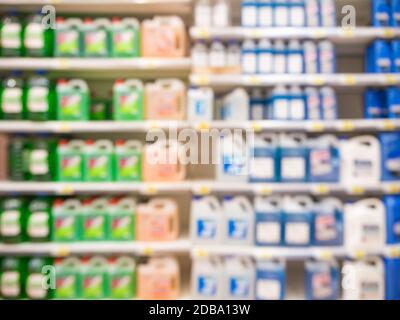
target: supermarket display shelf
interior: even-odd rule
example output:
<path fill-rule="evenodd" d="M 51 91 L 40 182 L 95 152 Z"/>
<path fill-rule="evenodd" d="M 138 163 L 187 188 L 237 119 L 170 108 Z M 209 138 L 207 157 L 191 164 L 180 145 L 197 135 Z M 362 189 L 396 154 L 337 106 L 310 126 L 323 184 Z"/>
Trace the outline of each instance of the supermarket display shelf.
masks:
<path fill-rule="evenodd" d="M 236 74 L 190 74 L 190 82 L 194 85 L 201 86 L 224 87 L 244 86 L 249 87 L 275 86 L 280 84 L 287 85 L 301 85 L 320 86 L 327 85 L 343 87 L 387 86 L 400 84 L 400 74 L 368 74 L 364 73 L 352 74 L 299 74 L 295 75 L 291 74 L 248 75 Z"/>
<path fill-rule="evenodd" d="M 381 249 L 372 250 L 356 249 L 352 249 L 344 247 L 264 247 L 225 245 L 199 246 L 192 246 L 191 253 L 192 257 L 197 258 L 212 256 L 250 256 L 260 260 L 280 259 L 291 260 L 302 260 L 312 258 L 320 260 L 326 260 L 336 258 L 348 258 L 361 259 L 370 256 L 379 256 L 400 257 L 400 245 L 388 245 Z"/>
<path fill-rule="evenodd" d="M 190 32 L 192 39 L 208 40 L 217 38 L 220 39 L 261 39 L 265 38 L 274 39 L 328 39 L 339 44 L 343 43 L 347 44 L 364 43 L 368 43 L 374 39 L 379 38 L 383 38 L 390 39 L 400 37 L 400 28 L 385 28 L 367 27 L 345 28 L 335 27 L 337 28 L 317 27 L 270 27 L 266 28 L 260 27 L 251 28 L 251 27 L 239 27 L 212 28 L 204 27 L 191 27 Z"/>
<path fill-rule="evenodd" d="M 299 132 L 375 132 L 400 130 L 400 119 L 344 119 L 342 120 L 316 120 L 294 121 L 269 120 L 249 121 L 225 121 L 221 120 L 209 121 L 150 121 L 96 121 L 76 122 L 54 121 L 37 122 L 31 121 L 0 121 L 0 132 L 7 133 L 52 133 L 56 134 L 75 133 L 91 133 L 98 132 L 104 133 L 127 132 L 146 132 L 150 130 L 167 130 L 191 128 L 196 130 L 219 129 L 235 129 L 252 130 L 256 132 L 274 132 L 278 131 Z"/>
<path fill-rule="evenodd" d="M 176 254 L 184 254 L 190 251 L 190 242 L 186 239 L 179 239 L 179 240 L 167 242 L 141 242 L 137 241 L 125 242 L 109 242 L 105 241 L 97 242 L 54 243 L 32 243 L 10 244 L 0 244 L 0 255 L 36 255 L 56 257 L 63 257 L 71 255 L 100 254 L 105 254 L 109 255 L 114 254 L 131 254 L 139 256 L 148 256 L 173 253 Z"/>
<path fill-rule="evenodd" d="M 212 181 L 188 180 L 181 182 L 156 183 L 136 182 L 131 183 L 121 182 L 110 182 L 102 183 L 82 182 L 76 183 L 54 182 L 10 182 L 6 181 L 0 182 L 0 194 L 44 194 L 65 196 L 79 194 L 109 194 L 132 193 L 147 195 L 178 193 L 190 192 L 197 195 L 218 194 L 254 194 L 259 195 L 282 194 L 296 194 L 300 193 L 316 195 L 352 195 L 356 196 L 369 195 L 396 194 L 400 194 L 400 182 L 382 182 L 376 185 L 351 185 L 345 186 L 341 184 L 331 183 L 268 183 L 264 184 L 256 183 L 252 184 L 243 182 L 227 183 Z"/>

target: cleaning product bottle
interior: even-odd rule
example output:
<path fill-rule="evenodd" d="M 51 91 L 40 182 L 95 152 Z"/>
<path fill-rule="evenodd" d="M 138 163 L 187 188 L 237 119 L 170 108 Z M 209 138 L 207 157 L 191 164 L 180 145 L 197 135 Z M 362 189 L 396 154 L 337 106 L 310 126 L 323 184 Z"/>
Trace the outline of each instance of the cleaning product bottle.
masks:
<path fill-rule="evenodd" d="M 178 263 L 175 259 L 166 257 L 168 258 L 152 258 L 145 264 L 138 265 L 138 298 L 142 299 L 161 300 L 173 300 L 178 298 L 180 293 L 180 269 Z"/>
<path fill-rule="evenodd" d="M 209 65 L 210 60 L 209 57 L 209 52 L 207 44 L 203 41 L 196 41 L 194 45 L 191 49 L 191 60 L 193 72 L 199 72 L 197 73 L 207 72 Z"/>
<path fill-rule="evenodd" d="M 26 146 L 26 139 L 24 135 L 15 135 L 12 139 L 8 145 L 7 152 L 8 158 L 7 156 L 8 168 L 8 176 L 10 180 L 15 181 L 24 181 L 26 177 L 26 172 L 27 160 L 25 148 Z"/>
<path fill-rule="evenodd" d="M 400 41 L 398 40 L 392 40 L 390 43 L 391 48 L 392 60 L 392 72 L 395 73 L 399 73 L 400 71 Z M 400 17 L 400 12 L 399 15 Z"/>
<path fill-rule="evenodd" d="M 265 101 L 263 93 L 260 89 L 254 89 L 251 91 L 250 100 L 250 116 L 251 120 L 263 120 L 264 118 L 265 110 Z"/>
<path fill-rule="evenodd" d="M 319 57 L 317 44 L 313 41 L 306 41 L 303 43 L 304 59 L 304 72 L 308 74 L 317 74 L 319 71 Z"/>
<path fill-rule="evenodd" d="M 26 95 L 26 99 L 27 119 L 35 121 L 47 121 L 55 119 L 55 102 L 54 89 L 50 81 L 44 76 L 45 72 L 41 71 L 37 71 L 35 76 L 28 79 L 27 84 Z"/>
<path fill-rule="evenodd" d="M 273 49 L 273 73 L 278 74 L 282 74 L 287 73 L 288 67 L 287 51 L 285 43 L 283 40 L 277 40 L 274 42 Z"/>
<path fill-rule="evenodd" d="M 217 152 L 217 157 L 216 176 L 218 181 L 229 182 L 245 182 L 248 178 L 248 149 L 245 141 L 241 134 L 229 132 L 230 133 L 220 136 Z"/>
<path fill-rule="evenodd" d="M 283 237 L 283 233 L 282 210 L 282 201 L 280 197 L 276 196 L 271 196 L 265 197 L 261 196 L 257 196 L 254 201 L 255 219 L 255 244 L 258 246 L 278 246 L 282 244 Z"/>
<path fill-rule="evenodd" d="M 107 240 L 107 230 L 109 214 L 109 204 L 107 198 L 89 198 L 84 200 L 83 205 L 83 211 L 81 223 L 82 236 L 83 240 L 88 241 L 103 241 Z"/>
<path fill-rule="evenodd" d="M 130 257 L 126 256 L 122 256 L 116 259 L 111 259 L 109 269 L 109 276 L 108 274 L 110 288 L 109 291 L 111 299 L 133 299 L 136 294 L 136 264 L 134 259 Z"/>
<path fill-rule="evenodd" d="M 321 114 L 323 119 L 326 120 L 334 120 L 338 119 L 338 113 L 339 115 L 338 107 L 338 103 L 336 94 L 333 88 L 331 87 L 324 87 L 320 89 L 321 103 Z"/>
<path fill-rule="evenodd" d="M 210 121 L 213 119 L 214 109 L 214 93 L 212 88 L 199 88 L 191 87 L 188 91 L 187 96 L 188 104 L 187 109 L 188 107 L 188 120 L 197 121 Z"/>
<path fill-rule="evenodd" d="M 223 99 L 221 114 L 222 112 L 222 119 L 229 121 L 248 120 L 250 112 L 250 99 L 248 94 L 244 88 L 238 88 L 233 91 L 225 96 Z"/>
<path fill-rule="evenodd" d="M 399 287 L 400 279 L 400 258 L 385 258 L 385 289 L 386 293 L 385 298 L 387 300 L 400 300 L 400 285 Z"/>
<path fill-rule="evenodd" d="M 109 182 L 114 180 L 114 158 L 114 148 L 112 142 L 109 140 L 98 140 L 94 142 L 93 140 L 86 140 L 86 146 L 84 156 L 84 181 L 101 182 Z"/>
<path fill-rule="evenodd" d="M 228 46 L 226 52 L 226 66 L 228 67 L 229 71 L 230 72 L 234 73 L 235 72 L 239 72 L 241 64 L 241 48 L 237 41 L 235 40 L 231 40 L 228 42 Z"/>
<path fill-rule="evenodd" d="M 65 121 L 88 121 L 90 118 L 90 107 L 89 109 L 90 102 L 90 98 L 89 89 L 87 84 L 84 80 L 76 79 L 67 81 L 63 80 L 59 80 L 56 85 L 57 105 L 57 119 Z"/>
<path fill-rule="evenodd" d="M 107 223 L 107 229 L 108 239 L 112 241 L 131 241 L 135 239 L 136 217 L 136 199 L 129 197 L 123 197 L 121 198 L 114 198 L 109 200 L 109 205 Z"/>
<path fill-rule="evenodd" d="M 8 168 L 10 165 L 8 162 L 8 155 L 7 151 L 10 141 L 7 134 L 0 134 L 0 181 L 4 181 L 9 178 L 8 173 Z"/>
<path fill-rule="evenodd" d="M 277 27 L 288 27 L 289 25 L 289 18 L 290 20 L 289 13 L 289 5 L 288 1 L 284 0 L 276 0 L 274 3 L 274 26 Z"/>
<path fill-rule="evenodd" d="M 313 231 L 312 229 L 313 209 L 313 200 L 307 196 L 296 196 L 292 197 L 286 196 L 283 200 L 283 205 L 284 215 L 283 213 L 284 242 L 286 246 L 306 246 L 311 245 L 311 239 Z"/>
<path fill-rule="evenodd" d="M 306 182 L 308 178 L 309 173 L 308 172 L 309 151 L 306 145 L 306 136 L 302 134 L 282 134 L 280 137 L 280 173 L 280 177 L 282 182 Z"/>
<path fill-rule="evenodd" d="M 21 72 L 17 71 L 13 71 L 9 76 L 3 79 L 2 84 L 3 88 L 1 92 L 0 107 L 0 119 L 7 120 L 21 120 L 25 119 L 26 110 L 25 105 L 25 89 L 23 80 L 21 78 Z"/>
<path fill-rule="evenodd" d="M 254 74 L 258 73 L 257 58 L 257 49 L 255 41 L 248 39 L 243 42 L 241 56 L 242 54 L 241 70 L 243 74 Z"/>
<path fill-rule="evenodd" d="M 186 89 L 185 85 L 181 80 L 175 79 L 160 79 L 153 83 L 148 83 L 145 88 L 145 118 L 148 120 L 183 120 L 186 115 Z"/>
<path fill-rule="evenodd" d="M 143 147 L 140 141 L 132 140 L 125 141 L 121 140 L 117 140 L 115 144 L 115 177 L 116 181 L 141 181 L 142 173 L 142 157 Z"/>
<path fill-rule="evenodd" d="M 93 92 L 92 95 L 92 100 L 91 98 L 89 109 L 90 107 L 90 121 L 105 121 L 110 120 L 112 119 L 111 112 L 112 114 L 111 105 L 111 101 L 108 97 L 104 98 L 100 97 L 97 96 L 96 92 Z"/>
<path fill-rule="evenodd" d="M 313 230 L 313 242 L 312 240 L 314 246 L 339 246 L 343 245 L 343 233 L 344 229 L 343 222 L 343 204 L 339 199 L 335 198 L 326 198 L 317 203 L 314 207 Z"/>
<path fill-rule="evenodd" d="M 320 108 L 321 102 L 320 95 L 318 89 L 317 89 L 313 87 L 306 87 L 304 90 L 307 109 L 307 118 L 310 120 L 318 120 L 322 119 L 322 116 Z"/>
<path fill-rule="evenodd" d="M 327 41 L 323 41 L 319 42 L 318 46 L 319 56 L 319 73 L 326 74 L 334 74 L 336 71 L 336 57 L 335 48 L 332 42 L 325 40 Z"/>
<path fill-rule="evenodd" d="M 366 68 L 366 72 L 373 73 L 389 73 L 393 70 L 392 64 L 392 60 L 391 49 L 388 41 L 382 40 L 376 40 L 368 47 L 367 52 L 365 59 Z"/>
<path fill-rule="evenodd" d="M 390 8 L 389 4 L 387 0 L 373 0 L 372 3 L 371 15 L 372 25 L 376 27 L 388 27 L 390 24 Z"/>
<path fill-rule="evenodd" d="M 154 199 L 146 204 L 139 204 L 137 207 L 137 213 L 136 236 L 138 241 L 169 241 L 176 240 L 179 235 L 179 222 L 178 217 L 179 215 L 177 203 L 171 199 L 160 199 Z"/>
<path fill-rule="evenodd" d="M 305 27 L 306 25 L 305 6 L 305 2 L 307 1 L 301 0 L 291 0 L 289 3 L 289 25 L 293 27 Z"/>
<path fill-rule="evenodd" d="M 321 21 L 321 13 L 319 8 L 320 2 L 320 0 L 306 0 L 305 3 L 306 16 L 307 24 L 308 27 L 315 27 L 322 26 Z"/>
<path fill-rule="evenodd" d="M 194 260 L 192 266 L 191 278 L 191 282 L 192 294 L 194 299 L 207 299 L 205 300 L 215 299 L 215 300 L 224 298 L 223 280 L 222 282 L 224 271 L 222 261 L 215 257 L 208 258 L 199 258 Z"/>
<path fill-rule="evenodd" d="M 0 219 L 0 238 L 2 242 L 7 243 L 19 243 L 23 242 L 26 238 L 25 229 L 26 231 L 26 205 L 24 199 L 10 197 L 3 200 L 1 204 Z"/>
<path fill-rule="evenodd" d="M 253 0 L 244 0 L 242 1 L 241 2 L 241 26 L 244 27 L 254 27 L 258 26 L 258 5 L 257 1 Z"/>
<path fill-rule="evenodd" d="M 230 26 L 231 22 L 231 8 L 228 0 L 216 0 L 214 2 L 213 0 L 212 17 L 212 25 L 215 27 L 226 27 Z"/>
<path fill-rule="evenodd" d="M 265 134 L 254 135 L 254 145 L 250 146 L 249 173 L 249 181 L 258 183 L 265 182 L 275 182 L 279 181 L 279 144 L 277 135 L 273 134 Z"/>
<path fill-rule="evenodd" d="M 391 26 L 394 27 L 399 27 L 400 25 L 400 1 L 398 0 L 392 0 L 391 3 Z"/>
<path fill-rule="evenodd" d="M 285 268 L 286 270 L 285 262 L 281 261 L 269 261 L 257 260 L 256 263 L 255 298 L 258 300 L 283 300 L 285 296 L 286 279 L 286 275 Z"/>
<path fill-rule="evenodd" d="M 387 111 L 388 118 L 393 119 L 399 119 L 400 117 L 400 89 L 395 87 L 391 87 L 386 89 L 386 98 L 388 110 Z"/>
<path fill-rule="evenodd" d="M 30 143 L 30 148 L 28 156 L 28 176 L 30 180 L 35 181 L 51 181 L 55 180 L 55 161 L 56 147 L 54 141 L 45 135 L 40 135 Z"/>
<path fill-rule="evenodd" d="M 54 264 L 56 274 L 56 288 L 54 294 L 55 299 L 61 299 L 65 300 L 70 299 L 77 299 L 81 298 L 81 291 L 82 285 L 81 270 L 80 266 L 81 264 L 79 259 L 75 257 L 71 257 L 63 259 L 61 258 L 55 259 Z"/>
<path fill-rule="evenodd" d="M 119 121 L 124 120 L 128 121 L 135 120 L 143 120 L 143 93 L 144 91 L 143 84 L 140 80 L 132 79 L 128 80 L 116 80 L 113 89 L 113 120 Z"/>
<path fill-rule="evenodd" d="M 191 240 L 196 244 L 204 245 L 209 244 L 217 244 L 221 242 L 222 208 L 220 203 L 216 197 L 212 196 L 200 197 L 202 196 L 196 196 L 192 198 L 191 211 L 191 224 L 190 228 L 191 232 Z"/>
<path fill-rule="evenodd" d="M 321 26 L 326 27 L 335 27 L 336 25 L 336 5 L 335 0 L 322 0 L 324 1 L 320 1 L 321 21 Z"/>
<path fill-rule="evenodd" d="M 386 244 L 386 226 L 385 222 L 386 218 L 385 211 L 385 207 L 382 201 L 376 198 L 371 198 L 358 201 L 354 203 L 346 205 L 344 214 L 345 238 L 345 246 L 353 250 L 357 249 L 362 250 L 379 250 Z"/>
<path fill-rule="evenodd" d="M 228 300 L 254 300 L 255 267 L 252 260 L 250 258 L 242 257 L 229 257 L 224 262 L 225 269 L 224 267 L 223 280 L 224 284 L 223 286 L 225 291 L 224 298 Z"/>
<path fill-rule="evenodd" d="M 273 71 L 273 50 L 272 45 L 270 40 L 266 39 L 263 39 L 258 42 L 258 57 L 257 68 L 259 73 L 262 74 L 271 74 Z"/>
<path fill-rule="evenodd" d="M 309 170 L 308 168 L 310 182 L 323 182 L 327 183 L 330 182 L 334 183 L 339 181 L 340 171 L 340 163 L 339 142 L 335 136 L 331 135 L 325 135 L 314 139 L 310 139 L 308 143 L 309 147 Z"/>
<path fill-rule="evenodd" d="M 306 300 L 337 300 L 339 297 L 339 271 L 337 263 L 334 261 L 327 262 L 321 261 L 309 261 L 305 263 L 305 273 L 306 295 Z"/>
<path fill-rule="evenodd" d="M 224 229 L 223 240 L 226 244 L 237 245 L 251 245 L 254 240 L 253 231 L 254 233 L 254 213 L 252 205 L 246 197 L 240 196 L 235 197 L 225 196 L 223 203 L 223 209 Z"/>
<path fill-rule="evenodd" d="M 60 140 L 57 149 L 57 167 L 56 171 L 57 177 L 57 181 L 74 182 L 84 181 L 84 165 L 83 155 L 85 148 L 85 142 L 81 140 L 64 140 Z"/>
<path fill-rule="evenodd" d="M 287 87 L 286 87 L 282 85 L 279 85 L 273 89 L 271 97 L 271 109 L 272 119 L 277 120 L 288 120 L 290 115 L 290 96 Z"/>
<path fill-rule="evenodd" d="M 195 4 L 194 11 L 194 25 L 197 27 L 208 27 L 212 26 L 212 8 L 210 0 L 197 0 Z"/>
<path fill-rule="evenodd" d="M 81 234 L 81 223 L 83 211 L 83 207 L 81 201 L 77 199 L 57 199 L 53 201 L 52 214 L 53 225 L 52 232 L 52 240 L 56 242 L 74 242 L 78 241 L 82 239 Z"/>
<path fill-rule="evenodd" d="M 26 263 L 25 259 L 21 258 L 10 257 L 6 257 L 1 261 L 0 270 L 0 296 L 4 299 L 23 299 L 25 296 L 24 291 L 25 293 L 26 269 Z"/>
<path fill-rule="evenodd" d="M 84 22 L 82 26 L 83 40 L 83 57 L 106 57 L 109 55 L 110 37 L 109 31 L 110 29 L 110 20 L 102 18 L 98 18 L 94 20 L 90 18 L 85 18 Z"/>
<path fill-rule="evenodd" d="M 51 285 L 46 281 L 45 274 L 41 272 L 45 266 L 51 266 L 51 260 L 47 258 L 41 258 L 37 257 L 35 258 L 28 259 L 27 266 L 26 285 L 25 289 L 27 298 L 32 299 L 39 300 L 48 299 L 52 297 L 53 291 L 49 288 L 47 288 L 43 285 Z"/>
<path fill-rule="evenodd" d="M 23 56 L 23 30 L 22 23 L 15 10 L 8 11 L 6 16 L 3 17 L 1 25 L 0 41 L 1 55 L 7 57 L 14 57 Z"/>
<path fill-rule="evenodd" d="M 109 296 L 108 288 L 109 288 L 108 268 L 108 264 L 106 259 L 99 256 L 95 256 L 90 258 L 83 260 L 82 273 L 82 297 L 85 299 L 96 299 L 96 300 L 108 298 Z"/>
<path fill-rule="evenodd" d="M 28 207 L 28 214 L 26 224 L 26 232 L 27 240 L 31 242 L 47 242 L 51 240 L 51 231 L 52 221 L 51 204 L 49 198 L 39 197 L 30 201 Z"/>
<path fill-rule="evenodd" d="M 40 10 L 34 14 L 30 15 L 27 19 L 24 31 L 24 44 L 25 52 L 26 56 L 33 57 L 50 57 L 53 52 L 53 45 L 54 41 L 53 36 L 53 30 L 50 28 L 43 28 L 42 21 L 44 16 Z"/>
<path fill-rule="evenodd" d="M 273 6 L 274 4 L 272 0 L 259 0 L 258 15 L 258 23 L 260 27 L 272 27 L 274 24 L 274 8 Z"/>
<path fill-rule="evenodd" d="M 54 51 L 54 56 L 59 57 L 77 57 L 81 56 L 81 52 L 83 51 L 81 27 L 82 25 L 82 20 L 75 18 L 71 18 L 65 19 L 61 17 L 57 17 L 56 22 L 55 36 Z"/>
<path fill-rule="evenodd" d="M 379 139 L 380 139 L 382 160 L 381 161 L 381 171 L 382 175 L 381 180 L 386 181 L 399 181 L 400 177 L 400 133 L 381 133 Z"/>
<path fill-rule="evenodd" d="M 111 57 L 138 57 L 140 53 L 140 25 L 139 21 L 135 18 L 128 17 L 121 19 L 118 17 L 112 17 L 112 23 L 110 27 L 110 42 L 111 40 L 110 49 L 110 53 Z"/>
<path fill-rule="evenodd" d="M 307 112 L 306 101 L 304 93 L 300 86 L 292 86 L 289 90 L 290 94 L 289 107 L 289 119 L 292 120 L 306 120 L 307 118 Z"/>
<path fill-rule="evenodd" d="M 387 244 L 396 244 L 400 243 L 400 196 L 385 196 L 384 200 L 386 211 L 386 228 Z"/>
<path fill-rule="evenodd" d="M 299 41 L 297 40 L 291 40 L 288 45 L 287 60 L 287 72 L 293 74 L 302 74 L 304 71 L 304 53 L 303 48 Z"/>

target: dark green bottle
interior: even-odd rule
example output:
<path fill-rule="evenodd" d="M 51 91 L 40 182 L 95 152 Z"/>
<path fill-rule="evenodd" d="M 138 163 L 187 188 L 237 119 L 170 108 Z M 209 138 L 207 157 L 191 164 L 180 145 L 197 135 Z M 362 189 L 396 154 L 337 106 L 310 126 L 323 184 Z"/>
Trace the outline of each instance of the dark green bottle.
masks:
<path fill-rule="evenodd" d="M 24 41 L 25 55 L 29 57 L 48 57 L 52 56 L 52 52 L 53 38 L 54 34 L 51 28 L 46 29 L 44 24 L 42 22 L 44 16 L 40 10 L 33 14 L 27 18 L 23 37 Z"/>
<path fill-rule="evenodd" d="M 26 271 L 26 261 L 22 258 L 7 257 L 2 260 L 0 268 L 0 296 L 4 299 L 20 299 L 24 298 L 25 287 Z"/>
<path fill-rule="evenodd" d="M 27 270 L 25 290 L 26 296 L 29 299 L 42 300 L 51 298 L 52 292 L 55 288 L 55 283 L 56 279 L 55 270 L 52 264 L 51 259 L 46 258 L 42 258 L 36 257 L 28 260 L 27 265 Z"/>
<path fill-rule="evenodd" d="M 0 118 L 4 120 L 21 120 L 25 119 L 26 110 L 25 109 L 25 93 L 24 82 L 21 77 L 22 73 L 19 71 L 14 71 L 2 81 L 2 85 L 3 89 L 0 96 Z"/>
<path fill-rule="evenodd" d="M 55 145 L 54 141 L 50 139 L 45 135 L 40 135 L 30 143 L 28 148 L 29 152 L 28 161 L 28 180 L 35 181 L 52 181 L 54 177 L 54 172 L 55 164 L 54 160 L 55 154 Z"/>
<path fill-rule="evenodd" d="M 22 42 L 23 27 L 22 23 L 15 10 L 9 10 L 2 20 L 2 25 L 0 31 L 0 43 L 1 55 L 5 57 L 18 57 L 23 56 L 23 40 Z"/>
<path fill-rule="evenodd" d="M 26 223 L 26 206 L 24 200 L 20 198 L 7 198 L 2 201 L 0 209 L 0 237 L 3 243 L 21 243 L 26 239 L 25 235 Z"/>
<path fill-rule="evenodd" d="M 47 121 L 55 119 L 55 94 L 54 89 L 51 84 L 50 80 L 45 77 L 46 71 L 37 71 L 35 76 L 28 79 L 27 83 L 26 94 L 26 101 L 27 119 L 34 121 Z"/>
<path fill-rule="evenodd" d="M 8 175 L 10 180 L 15 181 L 25 181 L 26 158 L 25 152 L 26 140 L 24 135 L 15 135 L 12 139 L 8 145 Z"/>
<path fill-rule="evenodd" d="M 51 205 L 50 200 L 46 197 L 38 197 L 31 200 L 28 206 L 27 215 L 26 227 L 26 231 L 27 241 L 32 242 L 46 242 L 50 241 L 51 233 Z"/>

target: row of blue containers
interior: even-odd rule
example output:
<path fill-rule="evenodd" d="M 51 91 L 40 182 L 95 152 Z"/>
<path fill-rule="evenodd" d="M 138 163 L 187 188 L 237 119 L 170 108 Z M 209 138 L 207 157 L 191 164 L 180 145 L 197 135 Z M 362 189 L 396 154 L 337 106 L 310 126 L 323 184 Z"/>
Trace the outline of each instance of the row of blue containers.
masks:
<path fill-rule="evenodd" d="M 400 0 L 372 0 L 372 6 L 371 15 L 372 25 L 376 27 L 400 27 Z"/>
<path fill-rule="evenodd" d="M 369 89 L 365 92 L 364 99 L 364 117 L 367 119 L 381 119 L 386 118 L 393 119 L 400 118 L 400 88 L 396 87 L 391 87 L 383 90 L 373 89 Z"/>
<path fill-rule="evenodd" d="M 383 40 L 375 40 L 367 49 L 365 56 L 365 71 L 368 73 L 396 73 L 400 72 L 400 40 L 387 41 Z"/>

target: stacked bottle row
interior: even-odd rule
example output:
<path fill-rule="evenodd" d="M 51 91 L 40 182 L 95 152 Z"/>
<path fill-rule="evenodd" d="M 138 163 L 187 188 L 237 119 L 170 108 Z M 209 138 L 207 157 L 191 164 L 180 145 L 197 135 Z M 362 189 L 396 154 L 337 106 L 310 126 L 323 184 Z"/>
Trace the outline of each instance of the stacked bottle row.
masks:
<path fill-rule="evenodd" d="M 136 18 L 115 18 L 111 20 L 107 18 L 87 18 L 83 21 L 79 18 L 67 18 L 57 17 L 55 25 L 51 25 L 51 21 L 40 12 L 29 16 L 25 21 L 13 10 L 2 21 L 0 49 L 2 56 L 11 56 L 46 57 L 51 56 L 64 57 L 183 57 L 186 53 L 187 40 L 185 26 L 181 18 L 174 16 L 158 16 L 152 19 L 145 20 L 140 24 Z"/>
<path fill-rule="evenodd" d="M 368 119 L 382 119 L 386 118 L 393 119 L 400 118 L 400 88 L 396 87 L 390 87 L 384 90 L 380 89 L 369 89 L 365 92 L 364 97 L 364 117 Z"/>
<path fill-rule="evenodd" d="M 365 55 L 365 71 L 369 73 L 396 73 L 400 72 L 400 40 L 384 41 L 386 40 L 375 40 L 367 49 Z"/>
<path fill-rule="evenodd" d="M 7 299 L 19 299 L 23 298 L 34 299 L 131 299 L 135 298 L 144 299 L 176 299 L 180 294 L 180 266 L 174 258 L 153 258 L 145 262 L 138 263 L 133 257 L 123 256 L 107 258 L 99 256 L 81 258 L 73 257 L 62 259 L 40 258 L 3 258 L 0 262 L 0 297 Z"/>
<path fill-rule="evenodd" d="M 192 269 L 192 293 L 195 299 L 260 300 L 274 300 L 285 299 L 288 282 L 288 272 L 285 262 L 277 260 L 265 261 L 253 261 L 249 258 L 231 258 L 221 259 L 213 257 L 204 259 L 195 259 Z M 318 261 L 312 260 L 304 262 L 304 295 L 307 300 L 335 300 L 341 298 L 341 288 L 340 283 L 342 283 L 342 297 L 346 300 L 395 300 L 400 299 L 400 258 L 384 258 L 374 257 L 358 261 L 348 260 L 344 262 L 341 272 L 337 261 Z M 351 285 L 345 285 L 347 279 L 351 281 Z"/>
<path fill-rule="evenodd" d="M 0 201 L 0 240 L 5 243 L 41 242 L 115 241 L 169 241 L 176 240 L 179 235 L 179 209 L 175 200 L 167 198 L 155 198 L 147 202 L 138 203 L 135 198 L 124 196 L 118 197 L 94 197 L 58 199 L 53 199 L 46 197 L 41 197 L 30 199 L 15 198 L 11 197 Z"/>
<path fill-rule="evenodd" d="M 319 246 L 344 246 L 352 250 L 378 250 L 386 244 L 400 243 L 400 232 L 397 227 L 400 222 L 400 197 L 388 196 L 382 200 L 374 198 L 344 204 L 341 200 L 334 198 L 328 198 L 315 202 L 310 196 L 284 196 L 256 197 L 253 204 L 249 199 L 243 196 L 226 196 L 221 203 L 218 198 L 211 196 L 206 197 L 195 197 L 192 202 L 191 221 L 191 237 L 193 242 L 200 245 L 212 245 L 216 244 L 235 245 L 280 246 L 294 247 Z"/>

